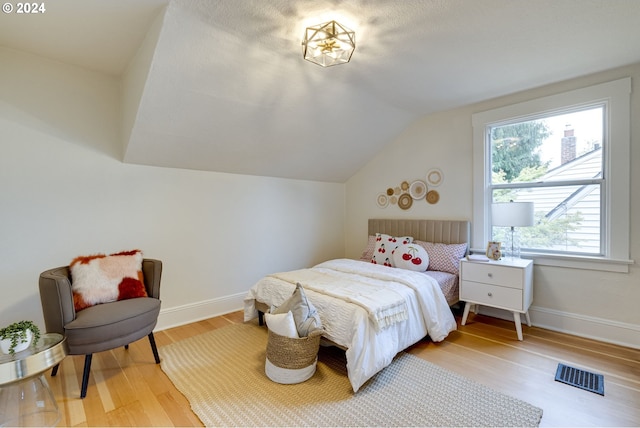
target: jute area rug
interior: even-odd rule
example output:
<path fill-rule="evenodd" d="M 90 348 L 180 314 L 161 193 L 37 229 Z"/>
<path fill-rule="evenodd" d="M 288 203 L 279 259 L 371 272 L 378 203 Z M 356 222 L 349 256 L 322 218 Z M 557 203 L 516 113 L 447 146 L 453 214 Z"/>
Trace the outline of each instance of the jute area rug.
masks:
<path fill-rule="evenodd" d="M 357 393 L 353 392 L 347 377 L 344 352 L 332 347 L 321 347 L 316 372 L 312 378 L 300 384 L 282 385 L 271 381 L 264 373 L 267 330 L 254 323 L 235 324 L 180 341 L 160 348 L 162 369 L 189 401 L 194 412 L 206 426 L 538 426 L 542 416 L 542 410 L 527 403 L 500 393 L 407 353 L 400 353 L 392 363 L 364 385 Z"/>

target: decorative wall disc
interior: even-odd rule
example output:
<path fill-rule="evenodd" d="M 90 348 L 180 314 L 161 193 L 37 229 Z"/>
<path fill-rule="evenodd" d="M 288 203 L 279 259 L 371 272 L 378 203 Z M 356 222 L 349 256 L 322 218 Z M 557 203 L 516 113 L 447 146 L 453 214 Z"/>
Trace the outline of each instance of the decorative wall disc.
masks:
<path fill-rule="evenodd" d="M 438 186 L 442 183 L 443 179 L 444 178 L 441 170 L 437 168 L 432 168 L 432 169 L 428 171 L 426 176 L 426 180 L 429 185 L 434 187 Z"/>
<path fill-rule="evenodd" d="M 394 194 L 394 190 L 393 188 L 389 188 L 386 190 L 386 194 L 389 196 L 393 195 Z"/>
<path fill-rule="evenodd" d="M 409 209 L 412 205 L 413 200 L 411 196 L 409 194 L 405 193 L 398 198 L 398 205 L 401 209 L 405 210 Z"/>
<path fill-rule="evenodd" d="M 394 195 L 389 198 L 391 204 L 394 205 L 397 203 L 398 197 Z"/>
<path fill-rule="evenodd" d="M 403 192 L 404 190 L 404 192 L 408 191 L 410 185 L 408 181 L 403 181 L 400 186 Z"/>
<path fill-rule="evenodd" d="M 388 205 L 389 201 L 388 196 L 384 193 L 380 193 L 377 197 L 377 201 L 376 199 L 377 204 L 380 208 L 384 208 Z"/>
<path fill-rule="evenodd" d="M 427 193 L 426 198 L 427 202 L 431 204 L 436 204 L 439 200 L 439 194 L 437 191 L 433 190 L 432 190 Z"/>
<path fill-rule="evenodd" d="M 409 190 L 409 193 L 413 199 L 418 200 L 424 198 L 427 192 L 427 186 L 425 182 L 421 180 L 416 180 L 411 183 Z"/>

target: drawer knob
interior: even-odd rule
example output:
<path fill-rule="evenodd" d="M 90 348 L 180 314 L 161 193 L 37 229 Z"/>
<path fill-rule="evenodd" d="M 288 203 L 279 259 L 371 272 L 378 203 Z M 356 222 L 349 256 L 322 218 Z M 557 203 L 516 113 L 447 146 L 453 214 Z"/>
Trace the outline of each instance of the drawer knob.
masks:
<path fill-rule="evenodd" d="M 488 277 L 491 278 L 493 277 L 493 274 L 492 273 L 488 273 Z"/>
<path fill-rule="evenodd" d="M 488 297 L 492 297 L 492 293 L 490 292 L 488 292 Z"/>

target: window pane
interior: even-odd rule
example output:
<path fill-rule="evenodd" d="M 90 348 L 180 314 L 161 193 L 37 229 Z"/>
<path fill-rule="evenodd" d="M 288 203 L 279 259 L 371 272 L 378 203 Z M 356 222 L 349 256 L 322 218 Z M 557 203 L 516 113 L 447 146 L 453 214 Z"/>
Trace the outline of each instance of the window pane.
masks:
<path fill-rule="evenodd" d="M 557 252 L 596 255 L 601 255 L 601 217 L 600 202 L 601 184 L 590 184 L 581 186 L 565 186 L 539 187 L 519 189 L 493 189 L 493 202 L 502 202 L 511 200 L 519 202 L 534 202 L 535 224 L 531 227 L 522 227 L 517 229 L 518 243 L 523 251 L 550 252 Z M 510 246 L 511 237 L 510 228 L 502 227 L 493 227 L 492 239 Z"/>
<path fill-rule="evenodd" d="M 491 146 L 492 184 L 502 183 L 523 182 L 555 181 L 596 178 L 602 177 L 602 158 L 604 107 L 598 106 L 584 110 L 501 126 L 492 127 L 490 131 Z"/>

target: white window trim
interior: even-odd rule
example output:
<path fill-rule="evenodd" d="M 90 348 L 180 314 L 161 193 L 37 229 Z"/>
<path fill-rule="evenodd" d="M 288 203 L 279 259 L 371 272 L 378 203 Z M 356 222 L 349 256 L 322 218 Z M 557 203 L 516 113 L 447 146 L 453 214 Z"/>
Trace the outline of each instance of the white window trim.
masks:
<path fill-rule="evenodd" d="M 604 247 L 605 257 L 590 257 L 538 254 L 523 254 L 523 258 L 533 258 L 536 264 L 573 268 L 624 272 L 628 272 L 629 266 L 633 261 L 629 259 L 630 255 L 629 237 L 630 229 L 630 109 L 631 77 L 617 80 L 478 113 L 472 115 L 473 137 L 473 215 L 472 248 L 484 248 L 490 236 L 488 222 L 490 194 L 490 168 L 487 164 L 490 158 L 490 146 L 485 134 L 487 127 L 504 122 L 565 108 L 572 108 L 599 102 L 605 102 L 609 127 L 605 131 L 606 141 L 604 154 L 606 165 L 606 192 L 604 216 L 605 240 Z"/>

